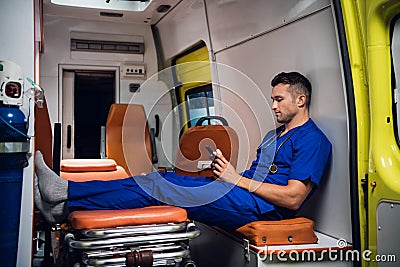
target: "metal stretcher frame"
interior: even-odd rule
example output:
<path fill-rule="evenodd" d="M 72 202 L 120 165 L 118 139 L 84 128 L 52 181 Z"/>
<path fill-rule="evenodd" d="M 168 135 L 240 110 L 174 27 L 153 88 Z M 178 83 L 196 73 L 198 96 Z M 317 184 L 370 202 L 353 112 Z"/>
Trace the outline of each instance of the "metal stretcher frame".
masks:
<path fill-rule="evenodd" d="M 187 232 L 175 232 L 177 228 L 173 225 L 149 225 L 143 232 L 139 231 L 134 231 L 129 234 L 125 231 L 122 231 L 120 235 L 105 235 L 99 238 L 94 239 L 85 235 L 86 239 L 76 240 L 73 234 L 69 233 L 64 237 L 70 247 L 76 249 L 93 249 L 106 248 L 111 246 L 116 247 L 147 243 L 172 242 L 192 239 L 200 235 L 200 231 L 193 223 L 186 225 Z M 148 230 L 153 228 L 154 232 L 148 231 Z"/>
<path fill-rule="evenodd" d="M 82 251 L 82 263 L 92 266 L 166 266 L 180 264 L 180 266 L 196 266 L 194 262 L 190 259 L 189 240 L 196 238 L 200 235 L 200 229 L 193 223 L 183 222 L 185 223 L 137 226 L 130 226 L 113 229 L 105 229 L 83 230 L 78 233 L 83 236 L 77 241 L 73 233 L 67 233 L 64 238 L 66 242 L 71 249 Z"/>

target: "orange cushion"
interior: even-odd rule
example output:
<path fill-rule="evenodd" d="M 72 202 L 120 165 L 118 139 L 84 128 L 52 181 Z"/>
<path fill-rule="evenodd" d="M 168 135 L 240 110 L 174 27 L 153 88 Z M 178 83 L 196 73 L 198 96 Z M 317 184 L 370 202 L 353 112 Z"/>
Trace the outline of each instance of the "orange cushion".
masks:
<path fill-rule="evenodd" d="M 74 229 L 80 230 L 85 229 L 108 228 L 121 226 L 136 225 L 151 224 L 174 223 L 183 222 L 187 220 L 187 211 L 181 208 L 170 206 L 149 206 L 149 207 L 119 210 L 97 210 L 77 211 L 71 212 L 68 218 Z"/>
<path fill-rule="evenodd" d="M 272 245 L 288 245 L 316 243 L 319 241 L 314 231 L 314 222 L 310 219 L 302 217 L 297 217 L 297 218 L 274 221 L 257 221 L 249 223 L 235 230 L 240 233 L 253 244 L 257 246 Z"/>
<path fill-rule="evenodd" d="M 143 105 L 137 104 L 111 104 L 106 124 L 106 156 L 115 160 L 119 166 L 121 166 L 131 175 L 136 175 L 142 173 L 148 173 L 153 171 L 152 159 L 152 150 L 149 130 L 146 113 Z"/>
<path fill-rule="evenodd" d="M 60 171 L 60 175 L 63 179 L 72 181 L 76 182 L 80 182 L 96 180 L 112 180 L 129 177 L 129 176 L 124 169 L 120 166 L 116 166 L 116 170 L 114 171 L 107 171 L 99 172 L 101 171 L 83 172 L 66 172 Z"/>
<path fill-rule="evenodd" d="M 237 166 L 238 152 L 239 145 L 238 144 L 238 137 L 235 131 L 230 126 L 214 125 L 206 125 L 204 126 L 199 126 L 191 127 L 183 133 L 179 141 L 179 148 L 177 152 L 175 165 L 176 173 L 180 175 L 197 176 L 207 176 L 211 177 L 214 175 L 212 170 L 209 168 L 202 170 L 198 170 L 199 161 L 204 161 L 206 162 L 210 161 L 210 154 L 205 147 L 208 145 L 214 150 L 218 147 L 231 164 L 235 167 Z"/>
<path fill-rule="evenodd" d="M 117 166 L 116 162 L 112 159 L 65 159 L 61 161 L 61 163 L 60 170 L 64 172 L 75 172 L 92 171 L 96 171 L 100 172 L 105 171 L 115 171 Z"/>

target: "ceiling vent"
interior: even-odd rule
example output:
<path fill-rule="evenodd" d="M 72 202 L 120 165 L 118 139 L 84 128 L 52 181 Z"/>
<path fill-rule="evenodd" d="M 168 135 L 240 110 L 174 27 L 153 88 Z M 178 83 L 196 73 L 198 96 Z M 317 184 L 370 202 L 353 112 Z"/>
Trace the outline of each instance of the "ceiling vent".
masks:
<path fill-rule="evenodd" d="M 138 54 L 144 54 L 144 44 L 142 43 L 127 42 L 105 41 L 89 40 L 71 39 L 71 51 L 75 51 L 98 52 L 115 53 Z"/>
<path fill-rule="evenodd" d="M 132 36 L 108 34 L 103 34 L 72 32 L 71 35 L 71 57 L 74 58 L 101 60 L 130 61 L 143 61 L 143 57 L 145 49 L 142 36 Z"/>

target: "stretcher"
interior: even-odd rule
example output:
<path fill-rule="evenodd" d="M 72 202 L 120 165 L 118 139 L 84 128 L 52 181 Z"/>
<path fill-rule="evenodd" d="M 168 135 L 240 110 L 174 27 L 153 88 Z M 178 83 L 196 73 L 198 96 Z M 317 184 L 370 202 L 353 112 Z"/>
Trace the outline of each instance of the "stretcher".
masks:
<path fill-rule="evenodd" d="M 162 206 L 118 211 L 79 211 L 71 213 L 69 220 L 73 230 L 65 233 L 64 238 L 70 250 L 69 257 L 73 264 L 80 262 L 88 266 L 196 266 L 195 262 L 191 260 L 189 241 L 199 236 L 201 232 L 194 223 L 188 221 L 185 210 L 175 207 Z M 91 224 L 97 227 L 106 226 L 103 228 L 90 228 Z M 80 229 L 83 227 L 89 227 L 89 229 Z M 153 223 L 155 222 L 168 222 L 166 223 Z"/>
<path fill-rule="evenodd" d="M 58 233 L 59 247 L 64 247 L 64 253 L 59 254 L 58 261 L 66 266 L 75 266 L 79 263 L 88 266 L 196 266 L 195 262 L 191 259 L 189 241 L 199 236 L 201 232 L 194 223 L 189 221 L 186 211 L 182 208 L 169 206 L 151 206 L 142 208 L 118 210 L 96 210 L 71 212 L 66 223 L 57 228 Z M 122 178 L 129 176 L 112 160 L 96 161 L 96 165 L 90 160 L 63 160 L 61 166 L 61 178 L 78 181 L 92 180 L 94 176 L 98 180 L 104 180 Z M 64 258 L 66 262 L 62 262 Z"/>

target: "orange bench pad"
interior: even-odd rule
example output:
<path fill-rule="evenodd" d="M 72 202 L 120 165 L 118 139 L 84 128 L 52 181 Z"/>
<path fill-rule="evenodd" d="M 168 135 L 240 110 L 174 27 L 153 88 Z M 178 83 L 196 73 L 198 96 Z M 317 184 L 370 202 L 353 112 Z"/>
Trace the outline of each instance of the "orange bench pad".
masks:
<path fill-rule="evenodd" d="M 124 178 L 130 177 L 129 176 L 124 169 L 120 166 L 116 166 L 116 170 L 114 171 L 101 171 L 103 172 L 98 171 L 78 172 L 67 172 L 61 171 L 59 176 L 63 178 L 63 179 L 72 181 L 77 182 L 82 182 L 96 180 L 104 180 L 102 181 L 111 180 L 112 180 Z"/>
<path fill-rule="evenodd" d="M 310 219 L 301 217 L 290 219 L 286 219 L 275 221 L 257 221 L 249 223 L 235 230 L 240 233 L 253 244 L 257 246 L 270 245 L 283 245 L 306 244 L 317 243 L 318 239 L 314 231 L 314 222 Z"/>
<path fill-rule="evenodd" d="M 95 172 L 108 171 L 115 171 L 117 166 L 116 162 L 112 159 L 64 159 L 63 161 L 62 159 L 60 166 L 60 170 L 64 172 L 74 172 L 91 171 Z"/>
<path fill-rule="evenodd" d="M 148 207 L 132 209 L 114 210 L 93 210 L 75 211 L 70 214 L 68 218 L 73 228 L 78 230 L 104 228 L 109 228 L 121 226 L 150 224 L 177 223 L 187 221 L 187 211 L 181 208 L 172 206 L 150 206 Z"/>

